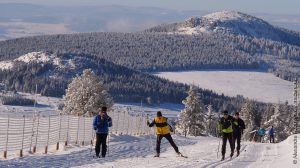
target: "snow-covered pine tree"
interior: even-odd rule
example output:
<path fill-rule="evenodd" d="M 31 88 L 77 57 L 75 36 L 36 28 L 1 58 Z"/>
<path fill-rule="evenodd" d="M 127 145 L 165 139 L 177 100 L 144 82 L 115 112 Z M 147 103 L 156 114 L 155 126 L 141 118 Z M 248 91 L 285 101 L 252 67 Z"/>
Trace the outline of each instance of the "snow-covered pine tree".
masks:
<path fill-rule="evenodd" d="M 275 139 L 276 139 L 279 141 L 281 141 L 285 139 L 290 135 L 292 134 L 292 130 L 293 128 L 291 123 L 292 115 L 291 115 L 293 110 L 291 106 L 288 105 L 288 102 L 284 102 L 286 103 L 282 105 L 281 103 L 274 104 L 274 113 L 270 118 L 264 125 L 268 127 L 269 127 L 273 126 L 276 133 Z"/>
<path fill-rule="evenodd" d="M 78 77 L 73 78 L 72 82 L 68 86 L 64 100 L 64 107 L 63 111 L 65 114 L 78 115 L 94 116 L 98 113 L 102 106 L 107 106 L 105 107 L 111 108 L 113 104 L 113 101 L 111 97 L 104 87 L 99 77 L 95 75 L 91 69 L 86 69 L 81 76 L 76 76 Z"/>
<path fill-rule="evenodd" d="M 207 108 L 208 112 L 207 113 L 207 123 L 206 128 L 207 134 L 211 134 L 212 132 L 212 127 L 213 113 L 213 108 L 211 104 L 209 104 Z"/>
<path fill-rule="evenodd" d="M 249 133 L 251 132 L 256 129 L 257 129 L 256 118 L 257 114 L 257 106 L 255 102 L 251 100 L 247 99 L 245 103 L 242 107 L 240 114 L 241 118 L 244 120 L 246 128 L 245 129 L 243 135 L 243 139 L 247 140 L 251 140 L 252 138 L 253 133 Z"/>
<path fill-rule="evenodd" d="M 195 136 L 201 135 L 205 133 L 205 129 L 206 125 L 205 120 L 204 106 L 202 103 L 197 87 L 193 85 L 191 85 L 189 90 L 188 93 L 188 97 L 184 100 L 183 101 L 184 106 L 185 104 L 185 109 L 181 111 L 179 118 L 178 124 L 176 125 L 178 132 L 183 134 L 186 136 L 187 134 Z"/>
<path fill-rule="evenodd" d="M 260 125 L 263 127 L 268 127 L 270 126 L 268 122 L 274 114 L 274 112 L 275 110 L 273 105 L 272 104 L 268 104 L 266 107 L 266 108 L 262 114 L 262 117 Z"/>

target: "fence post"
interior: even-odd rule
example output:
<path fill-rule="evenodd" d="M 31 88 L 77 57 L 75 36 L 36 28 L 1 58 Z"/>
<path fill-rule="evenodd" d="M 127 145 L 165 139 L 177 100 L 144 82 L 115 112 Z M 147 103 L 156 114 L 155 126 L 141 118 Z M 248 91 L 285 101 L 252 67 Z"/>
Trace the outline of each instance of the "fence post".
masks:
<path fill-rule="evenodd" d="M 140 135 L 143 135 L 143 127 L 144 129 L 143 125 L 144 127 L 143 122 L 143 114 L 141 114 L 140 117 L 140 123 L 139 123 L 141 128 L 140 129 Z"/>
<path fill-rule="evenodd" d="M 23 129 L 22 138 L 22 142 L 20 151 L 20 155 L 18 156 L 23 157 L 23 151 L 24 139 L 25 125 L 25 115 L 23 115 Z"/>
<path fill-rule="evenodd" d="M 116 134 L 118 134 L 119 120 L 119 111 L 117 111 L 117 116 L 116 129 Z"/>
<path fill-rule="evenodd" d="M 36 134 L 36 139 L 35 144 L 33 148 L 33 153 L 37 152 L 36 151 L 37 142 L 38 136 L 39 127 L 40 113 L 38 113 L 38 119 L 37 123 L 38 121 L 37 125 Z"/>
<path fill-rule="evenodd" d="M 30 145 L 29 153 L 33 153 L 32 148 L 32 143 L 34 135 L 34 125 L 36 118 L 36 114 L 34 114 L 32 120 L 32 127 L 31 134 L 32 132 L 31 136 Z"/>
<path fill-rule="evenodd" d="M 7 126 L 6 139 L 5 149 L 4 153 L 4 157 L 6 160 L 7 156 L 7 152 L 8 142 L 8 138 L 9 134 L 8 136 L 9 132 L 9 127 L 10 117 L 8 114 L 8 122 Z"/>
<path fill-rule="evenodd" d="M 110 117 L 112 118 L 113 122 L 115 122 L 114 118 L 115 120 L 114 115 L 114 109 L 112 107 L 112 110 L 110 112 Z M 111 129 L 111 133 L 113 133 L 114 128 L 114 124 L 113 127 Z"/>
<path fill-rule="evenodd" d="M 59 134 L 58 141 L 56 145 L 56 150 L 59 150 L 59 145 L 61 134 L 61 112 L 59 115 L 60 120 L 59 127 Z"/>
<path fill-rule="evenodd" d="M 130 117 L 128 109 L 127 112 L 127 123 L 128 121 L 127 126 L 127 135 L 129 135 L 129 129 L 130 119 L 129 121 Z"/>
<path fill-rule="evenodd" d="M 141 118 L 142 122 L 141 120 L 142 124 L 141 122 L 142 126 L 142 135 L 145 135 L 146 126 L 145 122 L 146 124 L 146 118 L 144 112 L 142 115 L 142 120 Z"/>
<path fill-rule="evenodd" d="M 123 119 L 123 123 L 122 127 L 123 129 L 122 130 L 122 134 L 125 134 L 125 130 L 124 132 L 126 120 L 125 119 L 126 111 L 124 111 Z"/>
<path fill-rule="evenodd" d="M 78 138 L 79 130 L 79 126 L 80 116 L 78 115 L 77 128 L 77 132 L 75 144 L 77 145 L 78 143 Z"/>
<path fill-rule="evenodd" d="M 85 117 L 83 115 L 83 137 L 82 146 L 84 146 L 85 136 Z"/>
<path fill-rule="evenodd" d="M 130 125 L 130 135 L 133 135 L 133 126 L 134 122 L 133 119 L 134 119 L 132 115 L 130 115 L 130 122 L 131 120 Z"/>
<path fill-rule="evenodd" d="M 92 127 L 91 130 L 91 134 L 92 132 L 91 137 L 91 144 L 93 147 L 94 135 L 94 131 Z M 92 122 L 93 124 L 93 118 L 90 118 L 90 119 Z"/>
<path fill-rule="evenodd" d="M 51 121 L 51 115 L 49 115 L 48 128 L 48 134 L 47 139 L 47 143 L 45 147 L 45 153 L 46 155 L 48 151 L 49 137 L 50 133 Z"/>
<path fill-rule="evenodd" d="M 136 123 L 138 127 L 138 129 L 136 135 L 139 135 L 140 131 L 140 115 L 139 113 L 136 117 Z"/>
<path fill-rule="evenodd" d="M 68 122 L 66 123 L 68 123 L 67 126 L 67 135 L 65 143 L 65 147 L 66 146 L 68 145 L 69 133 L 69 124 L 70 120 L 69 122 L 70 118 L 70 115 L 67 115 Z"/>

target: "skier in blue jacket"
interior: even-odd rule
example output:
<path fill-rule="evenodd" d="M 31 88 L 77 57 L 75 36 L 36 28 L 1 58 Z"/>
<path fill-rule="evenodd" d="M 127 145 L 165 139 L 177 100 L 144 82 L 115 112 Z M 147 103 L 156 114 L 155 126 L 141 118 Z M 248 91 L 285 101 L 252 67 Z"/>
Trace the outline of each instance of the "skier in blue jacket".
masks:
<path fill-rule="evenodd" d="M 260 139 L 259 141 L 262 142 L 263 138 L 263 137 L 265 134 L 266 130 L 263 128 L 259 128 L 257 131 L 259 135 Z"/>
<path fill-rule="evenodd" d="M 272 125 L 268 132 L 270 137 L 270 143 L 275 143 L 274 136 L 274 129 Z"/>
<path fill-rule="evenodd" d="M 107 107 L 102 107 L 101 112 L 96 116 L 95 117 L 93 121 L 93 127 L 96 132 L 96 145 L 95 147 L 96 157 L 99 157 L 100 150 L 100 146 L 102 145 L 102 149 L 101 154 L 102 157 L 105 157 L 107 149 L 107 147 L 106 143 L 109 130 L 109 128 L 107 128 L 112 126 L 112 119 L 107 114 Z"/>

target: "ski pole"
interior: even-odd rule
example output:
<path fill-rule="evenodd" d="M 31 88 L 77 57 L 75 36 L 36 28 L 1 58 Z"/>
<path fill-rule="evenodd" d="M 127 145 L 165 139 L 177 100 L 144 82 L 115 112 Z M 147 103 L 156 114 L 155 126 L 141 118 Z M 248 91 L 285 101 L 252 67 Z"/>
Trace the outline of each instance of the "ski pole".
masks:
<path fill-rule="evenodd" d="M 149 132 L 148 130 L 150 144 L 151 146 L 150 145 L 152 151 L 153 147 L 153 144 L 151 134 L 151 128 L 149 128 Z M 149 122 L 149 116 L 148 113 L 146 117 L 147 122 L 147 126 Z"/>
<path fill-rule="evenodd" d="M 220 145 L 221 138 L 219 138 L 218 148 L 217 153 L 217 160 L 218 158 L 218 157 Z"/>
<path fill-rule="evenodd" d="M 109 145 L 110 137 L 110 133 L 108 132 L 107 145 L 107 153 L 109 158 L 110 149 L 109 151 Z"/>

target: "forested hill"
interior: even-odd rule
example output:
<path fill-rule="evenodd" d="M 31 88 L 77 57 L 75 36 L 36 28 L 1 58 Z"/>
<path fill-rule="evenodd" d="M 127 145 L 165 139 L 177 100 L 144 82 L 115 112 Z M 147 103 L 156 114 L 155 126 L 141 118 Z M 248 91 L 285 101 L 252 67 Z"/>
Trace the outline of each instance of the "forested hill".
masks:
<path fill-rule="evenodd" d="M 116 64 L 137 70 L 146 71 L 193 70 L 206 69 L 257 69 L 262 68 L 270 71 L 284 79 L 290 80 L 294 77 L 300 75 L 300 47 L 274 41 L 243 36 L 213 34 L 184 35 L 161 33 L 82 33 L 80 34 L 41 36 L 15 39 L 0 42 L 0 56 L 1 60 L 12 59 L 28 53 L 38 51 L 47 51 L 59 53 L 82 53 L 96 55 L 100 58 L 103 58 Z"/>
<path fill-rule="evenodd" d="M 187 86 L 161 79 L 147 74 L 149 72 L 187 70 L 214 69 L 256 69 L 269 71 L 282 78 L 288 80 L 300 75 L 300 48 L 298 44 L 298 33 L 280 30 L 280 36 L 276 36 L 277 29 L 263 21 L 244 14 L 230 13 L 213 14 L 206 16 L 206 20 L 194 18 L 183 24 L 170 25 L 168 31 L 160 31 L 161 27 L 157 27 L 144 32 L 130 33 L 84 33 L 60 35 L 53 35 L 30 37 L 0 41 L 0 58 L 2 70 L 1 77 L 11 89 L 21 90 L 28 92 L 33 91 L 35 83 L 41 84 L 39 89 L 43 95 L 64 95 L 64 89 L 70 78 L 81 72 L 83 68 L 91 68 L 101 75 L 116 101 L 137 101 L 150 97 L 155 102 L 180 102 L 186 96 Z M 6 63 L 29 53 L 40 52 L 49 53 L 75 62 L 76 70 L 72 69 L 57 69 L 57 64 L 50 64 L 46 62 L 42 64 L 29 62 L 24 64 L 17 60 L 18 68 L 9 69 L 12 65 Z M 207 104 L 211 102 L 215 105 L 215 110 L 228 105 L 231 99 L 233 104 L 239 104 L 240 100 L 216 95 L 209 91 L 201 91 Z M 104 74 L 97 71 L 102 68 L 107 69 Z M 269 31 L 273 30 L 265 36 L 260 36 Z M 240 105 L 233 105 L 233 107 L 240 107 Z M 188 34 L 192 31 L 197 33 Z"/>
<path fill-rule="evenodd" d="M 82 73 L 83 70 L 89 68 L 93 70 L 102 80 L 105 86 L 116 102 L 139 102 L 141 101 L 155 104 L 168 102 L 175 103 L 180 103 L 187 95 L 188 86 L 183 84 L 172 82 L 155 76 L 130 69 L 99 58 L 93 55 L 67 53 L 63 54 L 59 54 L 47 52 L 33 52 L 19 57 L 13 60 L 1 62 L 0 79 L 6 86 L 8 90 L 15 90 L 25 92 L 34 93 L 36 84 L 38 87 L 38 93 L 47 96 L 51 96 L 60 97 L 65 94 L 65 90 L 71 78 Z M 235 110 L 241 107 L 244 100 L 243 98 L 232 98 L 221 95 L 218 95 L 211 91 L 200 89 L 200 93 L 205 104 L 212 104 L 215 110 L 220 109 L 228 106 L 229 109 Z"/>

